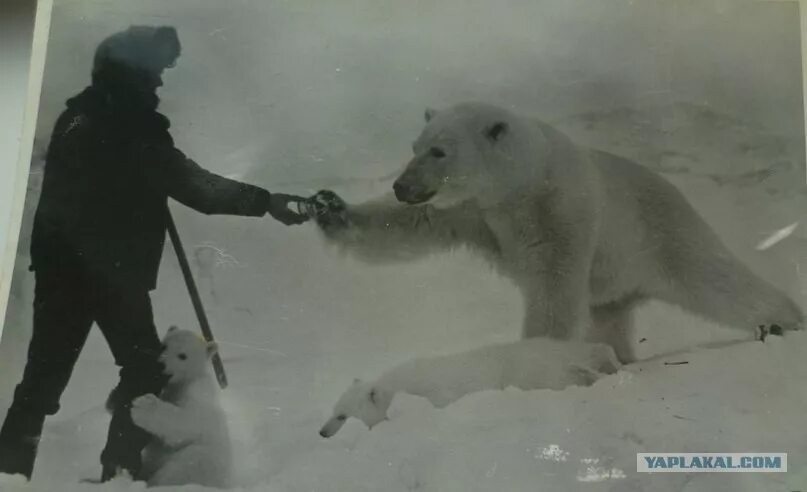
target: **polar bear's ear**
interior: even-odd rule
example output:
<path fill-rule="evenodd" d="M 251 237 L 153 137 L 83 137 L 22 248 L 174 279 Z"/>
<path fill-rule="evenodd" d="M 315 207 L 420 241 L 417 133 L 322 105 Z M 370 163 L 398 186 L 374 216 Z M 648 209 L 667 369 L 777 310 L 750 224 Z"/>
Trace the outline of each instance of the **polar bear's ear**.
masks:
<path fill-rule="evenodd" d="M 384 389 L 374 388 L 369 391 L 368 397 L 371 403 L 375 406 L 386 410 L 389 406 L 391 402 L 392 398 L 392 394 L 388 391 Z"/>
<path fill-rule="evenodd" d="M 424 118 L 426 122 L 428 122 L 435 117 L 438 113 L 438 111 L 432 108 L 426 108 L 425 112 L 424 113 Z"/>
<path fill-rule="evenodd" d="M 509 124 L 503 121 L 497 121 L 485 129 L 484 133 L 487 138 L 492 141 L 495 142 L 499 141 L 507 132 L 509 129 Z"/>
<path fill-rule="evenodd" d="M 218 352 L 218 344 L 215 342 L 206 342 L 206 352 L 208 357 L 211 357 Z"/>
<path fill-rule="evenodd" d="M 372 387 L 368 395 L 368 396 L 370 400 L 374 405 L 378 405 L 380 401 L 380 399 L 384 396 L 384 392 L 374 387 L 373 389 Z"/>

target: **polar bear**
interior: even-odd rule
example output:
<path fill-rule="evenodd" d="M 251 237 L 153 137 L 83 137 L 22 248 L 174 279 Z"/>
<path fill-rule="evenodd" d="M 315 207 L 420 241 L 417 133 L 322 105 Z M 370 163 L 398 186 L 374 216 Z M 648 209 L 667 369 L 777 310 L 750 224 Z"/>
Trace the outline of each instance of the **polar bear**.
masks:
<path fill-rule="evenodd" d="M 331 417 L 320 430 L 320 436 L 332 437 L 350 417 L 360 419 L 370 428 L 387 419 L 387 411 L 396 393 L 402 392 L 426 398 L 436 407 L 442 408 L 468 394 L 480 391 L 515 387 L 523 390 L 540 389 L 559 390 L 571 385 L 589 386 L 604 374 L 613 374 L 621 367 L 612 348 L 606 344 L 532 338 L 511 343 L 490 345 L 460 353 L 431 357 L 416 358 L 396 366 L 371 383 L 356 379 L 336 403 Z"/>
<path fill-rule="evenodd" d="M 164 349 L 160 357 L 169 378 L 166 386 L 158 397 L 152 394 L 139 397 L 132 402 L 131 415 L 134 423 L 153 435 L 153 439 L 144 450 L 142 470 L 137 478 L 146 481 L 149 486 L 196 484 L 211 487 L 229 487 L 232 476 L 232 453 L 226 417 L 219 401 L 218 388 L 209 371 L 209 361 L 216 349 L 216 345 L 205 341 L 192 332 L 170 327 L 164 339 Z"/>
<path fill-rule="evenodd" d="M 674 186 L 654 172 L 628 159 L 576 144 L 560 131 L 538 120 L 527 118 L 502 108 L 482 103 L 462 103 L 440 111 L 426 110 L 426 125 L 412 146 L 414 155 L 393 186 L 395 201 L 391 196 L 359 205 L 348 205 L 332 191 L 320 191 L 307 204 L 308 214 L 313 215 L 328 241 L 369 262 L 403 261 L 462 246 L 478 251 L 521 289 L 526 305 L 522 337 L 582 338 L 611 344 L 624 364 L 635 360 L 631 325 L 633 309 L 650 298 L 665 301 L 713 321 L 753 333 L 760 329 L 774 333 L 803 328 L 803 313 L 790 298 L 748 269 L 726 248 L 717 235 Z"/>

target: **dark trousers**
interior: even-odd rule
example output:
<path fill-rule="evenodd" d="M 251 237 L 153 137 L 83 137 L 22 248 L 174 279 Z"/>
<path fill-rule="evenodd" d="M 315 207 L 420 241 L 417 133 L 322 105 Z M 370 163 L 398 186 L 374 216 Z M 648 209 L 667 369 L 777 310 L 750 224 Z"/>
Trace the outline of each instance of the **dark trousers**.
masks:
<path fill-rule="evenodd" d="M 154 323 L 148 290 L 116 286 L 85 272 L 36 271 L 33 332 L 22 380 L 16 388 L 13 401 L 0 432 L 0 471 L 31 476 L 38 442 L 45 416 L 55 414 L 59 409 L 59 401 L 93 324 L 97 324 L 106 340 L 120 369 L 120 380 L 111 403 L 112 417 L 106 445 L 101 455 L 104 479 L 109 479 L 120 467 L 137 476 L 141 462 L 140 455 L 149 438 L 147 433 L 133 424 L 130 414 L 131 401 L 137 396 L 160 392 L 165 382 L 161 365 L 158 361 L 161 345 Z"/>

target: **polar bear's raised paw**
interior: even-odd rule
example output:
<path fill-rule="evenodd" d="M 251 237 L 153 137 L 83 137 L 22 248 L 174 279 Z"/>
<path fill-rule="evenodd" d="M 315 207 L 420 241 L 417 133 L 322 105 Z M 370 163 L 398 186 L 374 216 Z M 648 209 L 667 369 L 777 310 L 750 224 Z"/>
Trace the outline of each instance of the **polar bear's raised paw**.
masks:
<path fill-rule="evenodd" d="M 321 190 L 307 200 L 304 206 L 304 211 L 307 216 L 314 218 L 319 226 L 325 228 L 332 228 L 343 227 L 347 225 L 346 211 L 347 207 L 345 201 L 334 192 L 329 190 Z"/>

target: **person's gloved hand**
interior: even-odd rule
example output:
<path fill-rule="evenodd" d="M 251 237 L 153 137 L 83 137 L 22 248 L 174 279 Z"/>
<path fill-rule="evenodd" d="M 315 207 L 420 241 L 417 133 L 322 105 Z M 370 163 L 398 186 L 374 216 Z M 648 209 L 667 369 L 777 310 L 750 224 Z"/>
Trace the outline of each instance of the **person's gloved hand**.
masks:
<path fill-rule="evenodd" d="M 285 225 L 297 225 L 306 222 L 309 218 L 305 215 L 294 212 L 289 209 L 289 204 L 294 203 L 299 204 L 307 199 L 297 196 L 278 193 L 270 193 L 268 207 L 268 212 L 272 217 Z"/>

